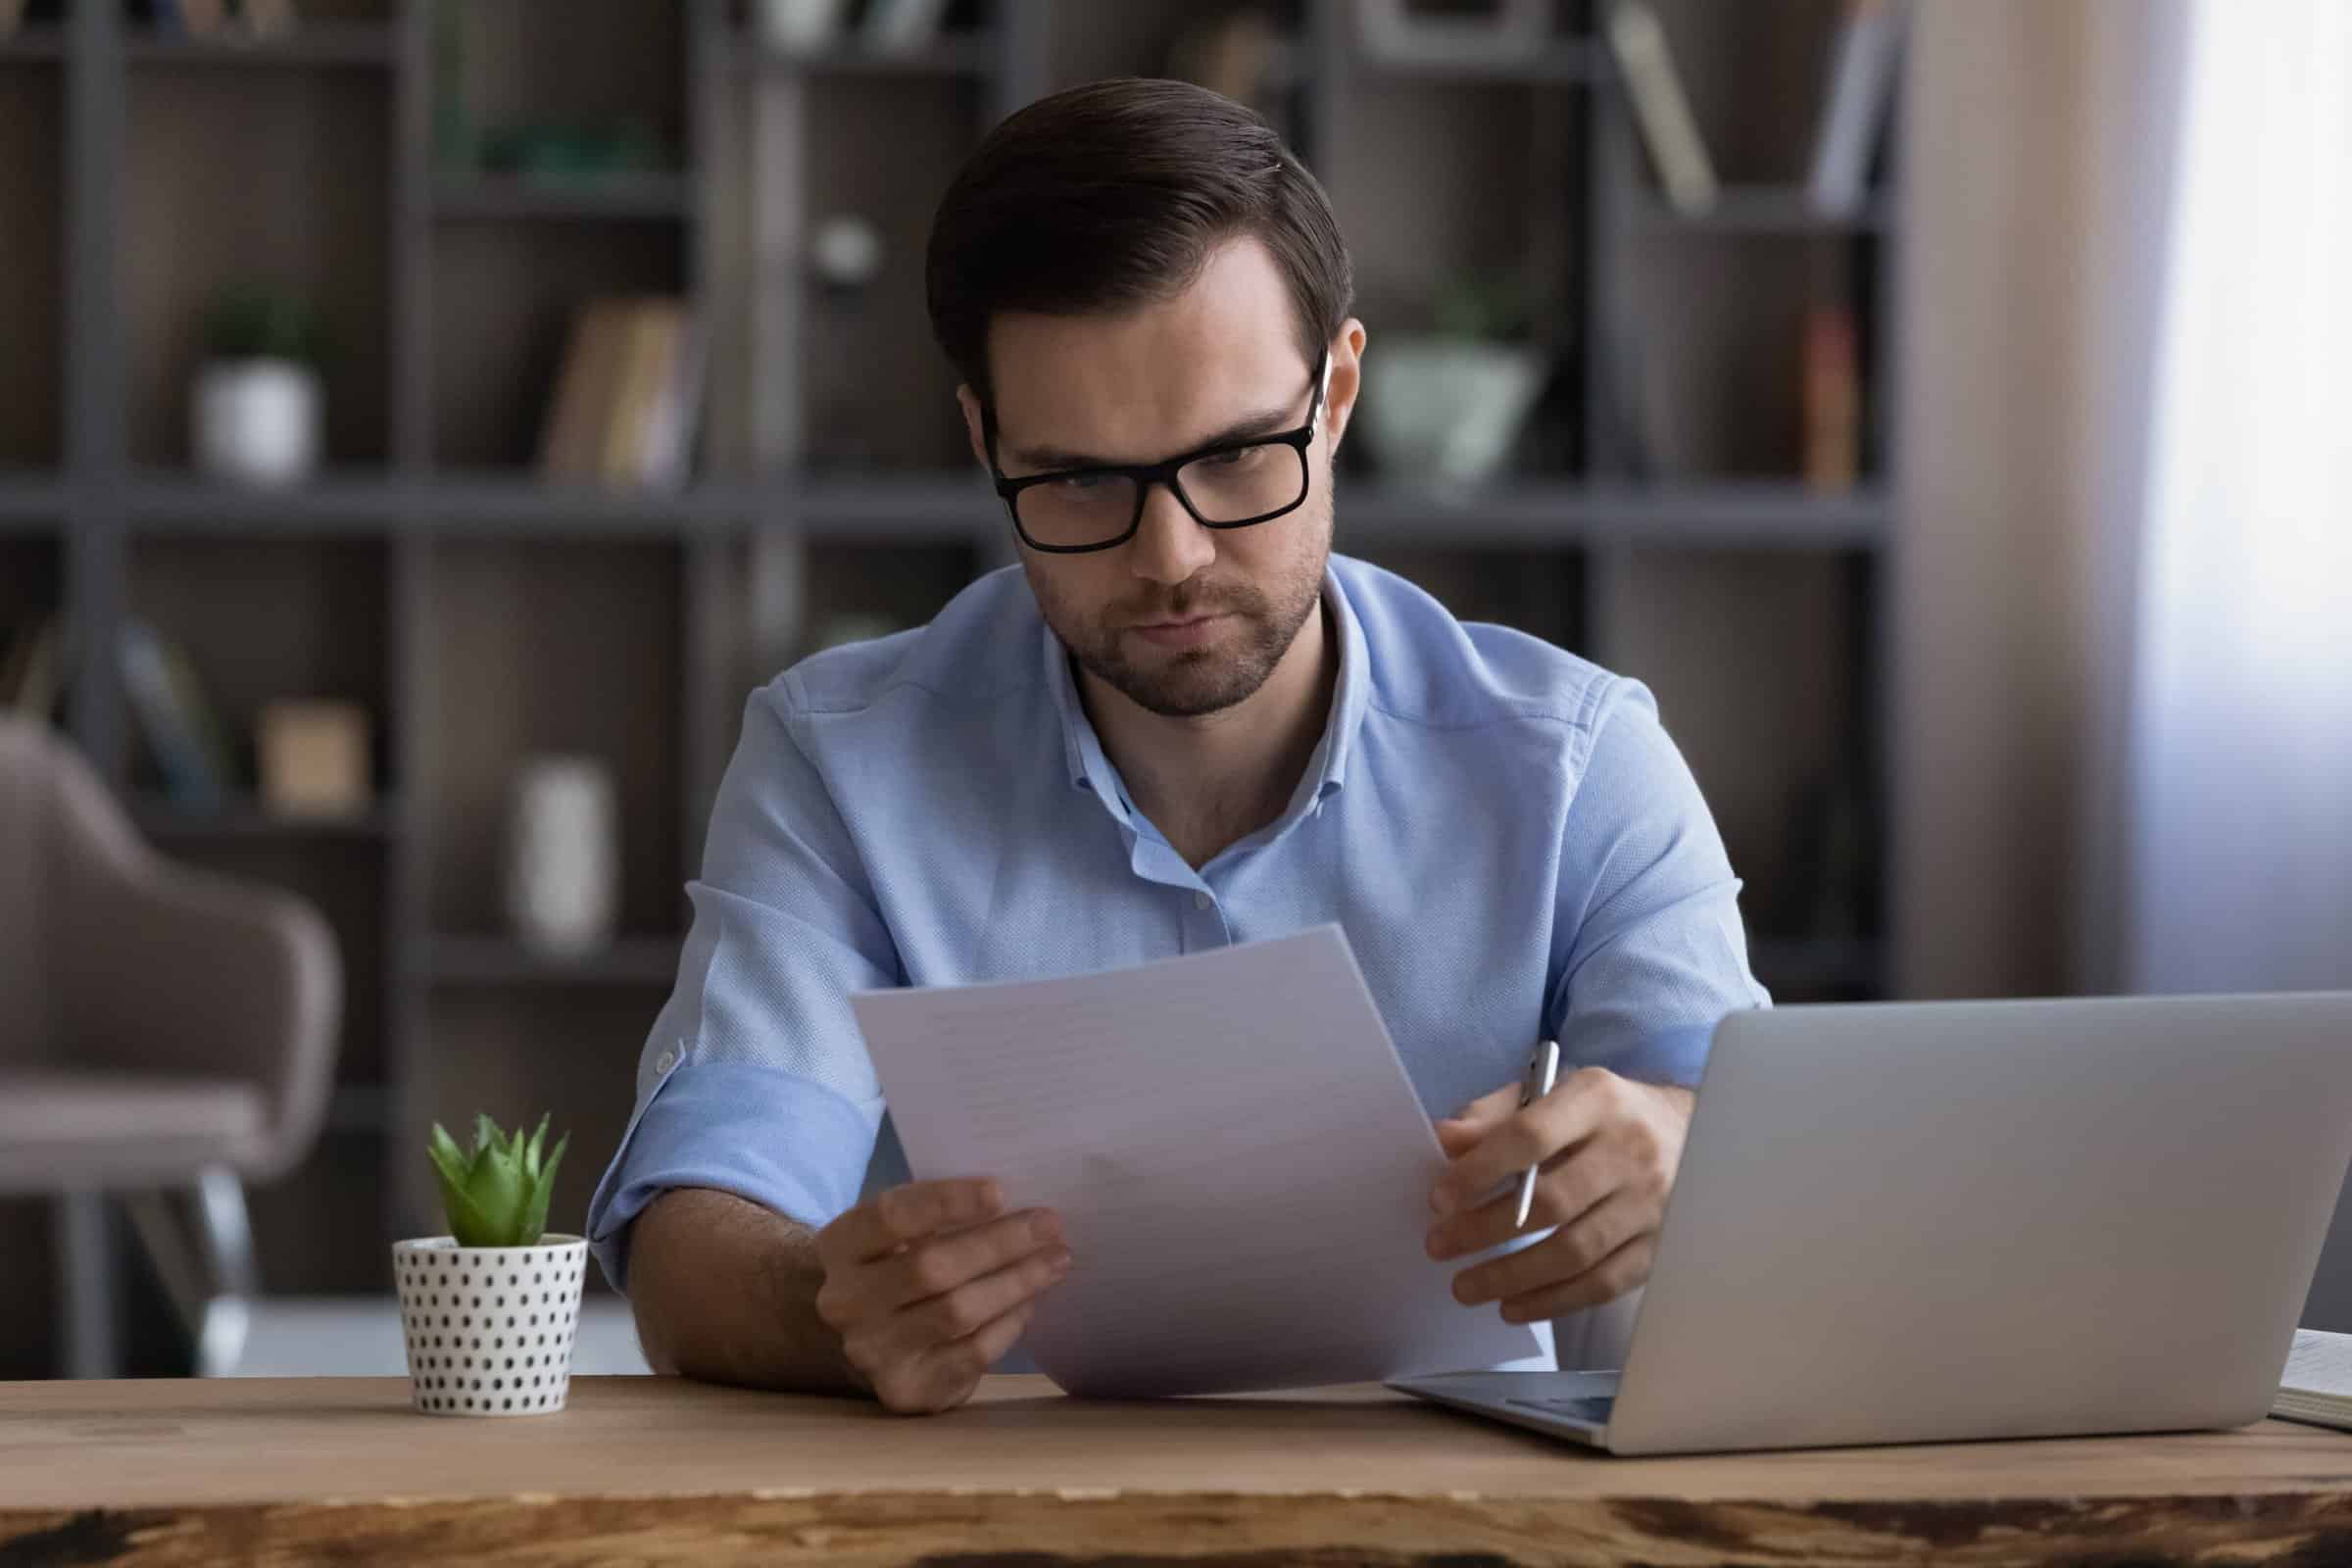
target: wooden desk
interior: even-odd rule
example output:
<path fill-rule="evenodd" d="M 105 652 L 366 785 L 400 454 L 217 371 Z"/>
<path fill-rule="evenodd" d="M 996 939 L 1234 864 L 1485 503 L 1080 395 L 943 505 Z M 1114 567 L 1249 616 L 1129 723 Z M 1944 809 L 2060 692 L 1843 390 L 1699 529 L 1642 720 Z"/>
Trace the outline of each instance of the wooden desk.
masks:
<path fill-rule="evenodd" d="M 1143 1405 L 1069 1402 L 1040 1379 L 995 1379 L 973 1405 L 944 1418 L 899 1420 L 861 1403 L 757 1395 L 651 1377 L 577 1380 L 565 1414 L 525 1421 L 452 1420 L 411 1414 L 398 1379 L 0 1384 L 0 1565 L 428 1561 L 696 1563 L 1146 1562 L 1815 1564 L 2290 1563 L 2306 1568 L 2352 1564 L 2352 1434 L 2272 1421 L 2240 1433 L 1654 1460 L 1612 1459 L 1368 1390 Z"/>

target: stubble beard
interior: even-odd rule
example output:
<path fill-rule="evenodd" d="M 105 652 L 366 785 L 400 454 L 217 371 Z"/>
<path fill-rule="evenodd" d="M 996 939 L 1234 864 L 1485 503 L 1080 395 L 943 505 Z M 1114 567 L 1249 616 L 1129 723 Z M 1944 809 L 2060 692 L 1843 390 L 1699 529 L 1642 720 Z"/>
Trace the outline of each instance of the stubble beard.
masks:
<path fill-rule="evenodd" d="M 1265 684 L 1320 602 L 1323 571 L 1329 553 L 1329 512 L 1311 521 L 1320 523 L 1321 548 L 1306 550 L 1288 564 L 1283 581 L 1270 594 L 1247 583 L 1200 586 L 1196 580 L 1167 591 L 1127 601 L 1080 627 L 1066 609 L 1041 593 L 1038 599 L 1048 622 L 1081 667 L 1150 712 L 1165 717 L 1192 718 L 1222 711 L 1250 698 Z M 1205 613 L 1230 615 L 1236 624 L 1213 647 L 1161 652 L 1126 632 L 1140 621 L 1186 618 Z M 1310 515 L 1302 512 L 1258 527 L 1310 522 Z"/>

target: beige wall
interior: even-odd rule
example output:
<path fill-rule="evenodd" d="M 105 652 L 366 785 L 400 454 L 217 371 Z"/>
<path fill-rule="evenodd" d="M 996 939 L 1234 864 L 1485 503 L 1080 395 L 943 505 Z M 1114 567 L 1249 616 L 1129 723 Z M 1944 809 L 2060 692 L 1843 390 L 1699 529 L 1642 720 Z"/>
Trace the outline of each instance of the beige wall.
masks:
<path fill-rule="evenodd" d="M 1896 966 L 1901 994 L 1924 997 L 2010 995 L 2105 988 L 2114 937 L 2111 845 L 2139 450 L 2133 414 L 2147 377 L 2146 312 L 2158 279 L 2165 182 L 2149 161 L 2167 145 L 2161 25 L 2179 10 L 2144 0 L 1971 0 L 1918 7 L 1909 67 L 1900 434 L 1902 540 L 1894 595 Z"/>

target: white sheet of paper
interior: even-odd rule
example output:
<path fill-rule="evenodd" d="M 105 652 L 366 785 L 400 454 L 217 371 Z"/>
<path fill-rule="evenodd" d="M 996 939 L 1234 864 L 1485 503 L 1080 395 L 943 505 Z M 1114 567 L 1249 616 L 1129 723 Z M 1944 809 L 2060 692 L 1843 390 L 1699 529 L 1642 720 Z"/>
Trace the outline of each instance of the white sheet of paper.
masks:
<path fill-rule="evenodd" d="M 2289 1355 L 2281 1377 L 2281 1393 L 2339 1402 L 2352 1412 L 2352 1335 L 2297 1329 L 2293 1337 Z"/>
<path fill-rule="evenodd" d="M 1332 924 L 1281 939 L 1066 979 L 858 993 L 852 1002 L 915 1178 L 995 1176 L 1010 1208 L 1050 1207 L 1061 1215 L 1074 1267 L 1033 1317 L 1022 1343 L 1041 1368 L 1070 1394 L 1136 1396 L 1311 1386 L 1491 1366 L 1539 1352 L 1534 1333 L 1452 1300 L 1449 1281 L 1464 1263 L 1427 1258 L 1428 1194 L 1445 1158 L 1341 929 Z"/>

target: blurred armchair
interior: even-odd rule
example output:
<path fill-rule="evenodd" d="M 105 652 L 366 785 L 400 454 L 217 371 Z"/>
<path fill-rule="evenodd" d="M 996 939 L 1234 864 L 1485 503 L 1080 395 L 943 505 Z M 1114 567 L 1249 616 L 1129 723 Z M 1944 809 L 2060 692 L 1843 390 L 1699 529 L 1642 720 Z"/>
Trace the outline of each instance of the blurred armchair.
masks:
<path fill-rule="evenodd" d="M 330 1092 L 342 1003 L 342 960 L 328 926 L 311 906 L 287 893 L 180 867 L 151 852 L 88 764 L 49 728 L 0 715 L 0 1195 L 45 1195 L 55 1203 L 61 1323 L 68 1375 L 106 1376 L 117 1366 L 105 1198 L 120 1196 L 193 1339 L 200 1375 L 226 1373 L 242 1353 L 256 1278 L 242 1181 L 267 1181 L 300 1162 L 317 1137 Z M 164 1193 L 191 1192 L 197 1243 L 192 1249 Z"/>

